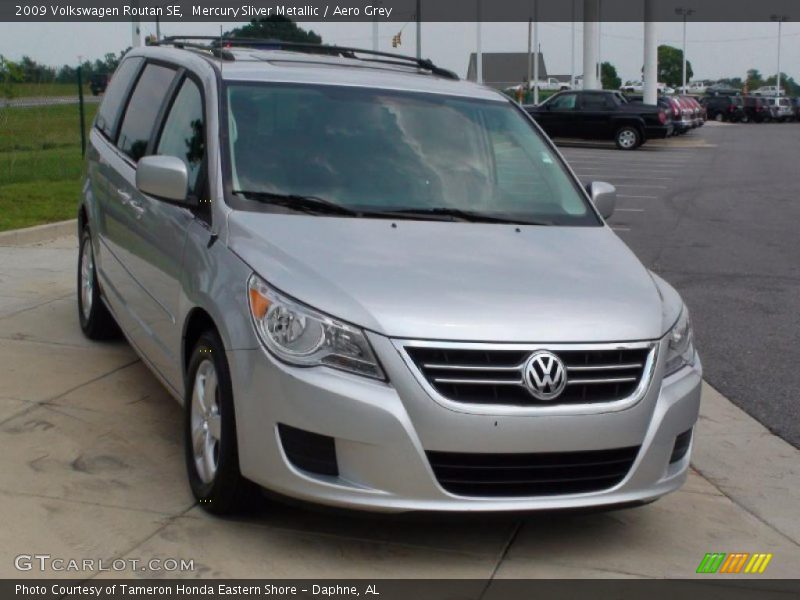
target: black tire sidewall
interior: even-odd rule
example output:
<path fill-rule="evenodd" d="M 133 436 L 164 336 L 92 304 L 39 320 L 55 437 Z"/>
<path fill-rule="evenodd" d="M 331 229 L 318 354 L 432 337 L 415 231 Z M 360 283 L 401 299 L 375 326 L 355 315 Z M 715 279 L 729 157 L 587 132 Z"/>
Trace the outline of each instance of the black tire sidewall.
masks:
<path fill-rule="evenodd" d="M 239 469 L 235 413 L 230 373 L 223 345 L 219 336 L 215 331 L 207 331 L 201 335 L 192 352 L 186 374 L 184 405 L 184 448 L 188 479 L 193 493 L 201 506 L 210 512 L 219 514 L 231 512 L 239 498 L 244 484 Z M 204 359 L 211 359 L 214 365 L 218 381 L 218 404 L 221 422 L 221 438 L 219 442 L 218 466 L 214 479 L 208 483 L 204 483 L 197 474 L 192 446 L 191 425 L 191 405 L 196 373 Z"/>

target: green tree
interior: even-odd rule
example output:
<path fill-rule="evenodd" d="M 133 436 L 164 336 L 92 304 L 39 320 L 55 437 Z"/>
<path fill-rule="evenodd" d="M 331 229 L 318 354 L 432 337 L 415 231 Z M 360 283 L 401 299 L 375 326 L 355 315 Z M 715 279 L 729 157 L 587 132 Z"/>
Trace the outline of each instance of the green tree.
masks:
<path fill-rule="evenodd" d="M 261 38 L 301 43 L 322 44 L 322 37 L 312 30 L 308 31 L 301 28 L 289 18 L 282 16 L 276 16 L 249 21 L 247 25 L 225 32 L 225 37 L 238 37 Z"/>
<path fill-rule="evenodd" d="M 603 62 L 601 65 L 601 80 L 603 89 L 609 89 L 618 90 L 622 84 L 620 77 L 618 76 L 616 68 L 610 62 Z"/>
<path fill-rule="evenodd" d="M 748 69 L 746 76 L 746 84 L 749 91 L 752 91 L 756 89 L 765 85 L 762 75 L 758 69 Z"/>
<path fill-rule="evenodd" d="M 732 78 L 723 78 L 719 79 L 716 83 L 720 85 L 735 89 L 742 89 L 744 83 L 741 77 L 734 77 Z"/>
<path fill-rule="evenodd" d="M 14 97 L 14 83 L 23 81 L 24 74 L 22 68 L 16 63 L 7 59 L 2 55 L 0 55 L 0 92 L 6 99 L 10 99 Z"/>
<path fill-rule="evenodd" d="M 658 48 L 658 66 L 657 73 L 659 82 L 663 82 L 672 87 L 677 87 L 682 85 L 682 74 L 683 50 L 667 45 L 660 45 Z M 687 60 L 687 83 L 691 80 L 694 74 L 691 66 L 691 62 Z"/>

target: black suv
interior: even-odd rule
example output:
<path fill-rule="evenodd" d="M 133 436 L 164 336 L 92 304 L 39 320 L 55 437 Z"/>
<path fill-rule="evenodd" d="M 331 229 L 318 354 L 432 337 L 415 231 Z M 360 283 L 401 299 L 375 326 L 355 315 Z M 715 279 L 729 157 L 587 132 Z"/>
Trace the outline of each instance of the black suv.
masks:
<path fill-rule="evenodd" d="M 745 116 L 744 103 L 742 96 L 724 95 L 719 96 L 707 96 L 702 100 L 707 112 L 707 118 L 711 120 L 738 122 L 743 120 Z"/>
<path fill-rule="evenodd" d="M 744 120 L 746 121 L 760 123 L 770 120 L 770 114 L 769 109 L 765 102 L 762 98 L 754 96 L 749 96 L 744 98 Z"/>
<path fill-rule="evenodd" d="M 621 150 L 631 150 L 638 147 L 649 139 L 669 137 L 674 129 L 664 110 L 658 106 L 646 104 L 628 102 L 620 92 L 610 91 L 565 91 L 556 94 L 538 106 L 529 105 L 524 107 L 550 137 L 608 140 L 613 140 Z"/>
<path fill-rule="evenodd" d="M 96 73 L 91 75 L 89 84 L 91 92 L 95 96 L 104 93 L 108 85 L 109 79 L 109 75 L 105 73 Z"/>

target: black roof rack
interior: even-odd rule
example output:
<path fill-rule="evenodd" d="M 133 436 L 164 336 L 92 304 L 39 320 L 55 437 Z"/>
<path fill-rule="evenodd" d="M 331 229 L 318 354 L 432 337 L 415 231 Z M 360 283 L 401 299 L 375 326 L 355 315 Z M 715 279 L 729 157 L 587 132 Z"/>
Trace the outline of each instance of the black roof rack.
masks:
<path fill-rule="evenodd" d="M 237 60 L 230 50 L 236 48 L 246 48 L 264 50 L 283 50 L 311 54 L 319 54 L 361 60 L 367 62 L 405 66 L 415 66 L 438 76 L 459 81 L 458 75 L 451 71 L 437 66 L 429 59 L 420 59 L 404 55 L 364 49 L 331 45 L 290 42 L 268 39 L 206 36 L 170 36 L 151 43 L 151 45 L 204 50 L 224 60 Z"/>

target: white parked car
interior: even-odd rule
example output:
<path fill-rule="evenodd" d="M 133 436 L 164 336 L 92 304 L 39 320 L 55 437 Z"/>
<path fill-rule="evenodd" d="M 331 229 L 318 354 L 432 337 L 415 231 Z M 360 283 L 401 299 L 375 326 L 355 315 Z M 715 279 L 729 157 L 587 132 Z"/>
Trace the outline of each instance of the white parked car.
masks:
<path fill-rule="evenodd" d="M 705 93 L 711 85 L 711 82 L 705 80 L 696 81 L 690 82 L 687 88 L 687 93 L 694 95 L 700 95 Z"/>
<path fill-rule="evenodd" d="M 764 86 L 759 88 L 752 92 L 752 95 L 757 96 L 777 97 L 785 95 L 785 94 L 782 88 L 777 86 Z"/>
<path fill-rule="evenodd" d="M 620 91 L 630 93 L 639 93 L 643 92 L 643 81 L 627 81 L 624 85 L 620 87 Z"/>
<path fill-rule="evenodd" d="M 572 86 L 569 82 L 561 81 L 552 77 L 545 80 L 538 80 L 538 90 L 557 91 L 562 91 L 571 90 Z M 515 86 L 510 87 L 505 91 L 517 92 L 524 88 L 523 83 Z M 536 82 L 532 81 L 528 89 L 533 90 Z"/>
<path fill-rule="evenodd" d="M 643 93 L 644 89 L 644 83 L 641 81 L 629 81 L 620 87 L 620 91 L 627 93 Z M 675 90 L 664 83 L 660 82 L 657 84 L 658 94 L 674 94 Z"/>
<path fill-rule="evenodd" d="M 568 82 L 561 81 L 556 78 L 551 77 L 546 80 L 539 81 L 538 86 L 540 90 L 544 90 L 563 91 L 572 89 L 572 85 Z M 531 82 L 531 89 L 533 89 L 535 82 Z"/>

